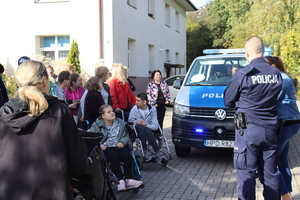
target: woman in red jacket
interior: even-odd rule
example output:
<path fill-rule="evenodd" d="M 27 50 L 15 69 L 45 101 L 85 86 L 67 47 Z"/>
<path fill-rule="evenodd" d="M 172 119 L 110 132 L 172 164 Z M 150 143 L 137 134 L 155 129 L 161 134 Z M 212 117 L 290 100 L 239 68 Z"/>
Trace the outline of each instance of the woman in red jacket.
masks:
<path fill-rule="evenodd" d="M 113 107 L 118 114 L 122 109 L 125 115 L 124 117 L 125 119 L 123 120 L 127 121 L 129 113 L 131 109 L 135 104 L 136 100 L 136 98 L 130 87 L 130 85 L 125 76 L 125 70 L 121 64 L 113 64 L 112 75 L 110 82 L 110 93 L 112 101 Z"/>

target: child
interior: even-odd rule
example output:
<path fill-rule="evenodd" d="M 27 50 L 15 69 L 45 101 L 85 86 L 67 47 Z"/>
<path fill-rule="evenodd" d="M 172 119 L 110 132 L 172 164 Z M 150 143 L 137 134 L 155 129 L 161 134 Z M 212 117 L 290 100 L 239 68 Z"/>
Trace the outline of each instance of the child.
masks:
<path fill-rule="evenodd" d="M 130 141 L 128 133 L 126 129 L 124 121 L 116 117 L 112 107 L 109 105 L 104 105 L 99 108 L 100 117 L 92 125 L 90 129 L 91 132 L 103 132 L 104 136 L 100 143 L 101 144 L 101 148 L 104 152 L 107 158 L 110 163 L 112 172 L 114 173 L 119 180 L 118 191 L 123 191 L 127 189 L 138 188 L 143 184 L 143 182 L 132 179 L 133 177 L 132 171 L 133 167 L 133 161 L 130 150 L 126 146 Z M 120 164 L 120 161 L 124 163 L 124 177 L 123 175 Z"/>

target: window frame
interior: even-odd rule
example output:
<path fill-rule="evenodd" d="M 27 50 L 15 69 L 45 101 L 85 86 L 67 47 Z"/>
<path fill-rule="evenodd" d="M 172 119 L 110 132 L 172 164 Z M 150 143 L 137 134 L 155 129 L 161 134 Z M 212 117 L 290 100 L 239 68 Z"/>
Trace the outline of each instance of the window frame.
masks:
<path fill-rule="evenodd" d="M 68 2 L 71 0 L 34 0 L 34 3 L 57 3 L 64 2 Z"/>
<path fill-rule="evenodd" d="M 64 51 L 68 51 L 68 53 L 70 52 L 71 42 L 70 36 L 68 35 L 42 35 L 44 36 L 39 36 L 40 42 L 40 51 L 41 55 L 43 55 L 49 57 L 42 52 L 44 52 L 48 51 L 49 52 L 54 52 L 54 58 L 52 57 L 50 57 L 53 61 L 54 60 L 66 59 L 67 57 L 59 57 L 60 52 Z M 42 39 L 46 37 L 55 37 L 55 47 L 42 47 L 43 44 Z M 69 46 L 65 47 L 58 47 L 58 37 L 62 37 L 60 36 L 68 36 L 69 38 Z"/>
<path fill-rule="evenodd" d="M 169 18 L 171 18 L 170 14 L 171 16 L 171 8 L 169 4 L 165 3 L 165 25 L 169 27 L 170 27 L 171 23 L 171 19 Z"/>

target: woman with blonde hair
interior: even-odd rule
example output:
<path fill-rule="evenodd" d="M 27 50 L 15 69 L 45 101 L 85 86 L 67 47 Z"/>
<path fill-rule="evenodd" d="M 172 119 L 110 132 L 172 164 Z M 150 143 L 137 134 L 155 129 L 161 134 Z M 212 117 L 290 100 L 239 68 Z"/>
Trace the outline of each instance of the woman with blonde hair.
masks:
<path fill-rule="evenodd" d="M 1 146 L 0 163 L 0 199 L 30 199 L 34 200 L 45 199 L 65 199 L 69 200 L 73 199 L 70 191 L 69 176 L 82 175 L 88 173 L 91 167 L 91 162 L 87 156 L 88 152 L 87 148 L 82 138 L 79 134 L 71 113 L 67 105 L 55 97 L 48 94 L 50 85 L 46 67 L 39 61 L 29 60 L 22 63 L 16 71 L 15 77 L 18 88 L 15 98 L 11 98 L 0 110 L 0 140 Z"/>
<path fill-rule="evenodd" d="M 74 66 L 73 65 L 69 63 L 65 63 L 63 66 L 63 70 L 61 71 L 69 71 L 71 75 L 72 74 L 75 73 Z"/>
<path fill-rule="evenodd" d="M 110 82 L 110 93 L 112 101 L 113 107 L 114 108 L 116 112 L 120 112 L 122 109 L 125 114 L 125 122 L 128 118 L 128 116 L 131 109 L 135 104 L 136 100 L 135 96 L 132 91 L 130 87 L 130 85 L 125 76 L 125 70 L 122 65 L 122 64 L 118 63 L 117 64 L 113 64 L 112 75 Z"/>

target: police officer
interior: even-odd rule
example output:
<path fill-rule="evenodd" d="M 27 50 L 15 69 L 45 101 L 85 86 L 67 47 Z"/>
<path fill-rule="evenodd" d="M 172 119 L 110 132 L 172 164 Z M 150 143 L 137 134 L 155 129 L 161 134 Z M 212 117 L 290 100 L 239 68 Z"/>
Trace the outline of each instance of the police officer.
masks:
<path fill-rule="evenodd" d="M 245 44 L 245 54 L 246 58 L 250 64 L 238 70 L 229 83 L 224 93 L 224 102 L 227 107 L 237 108 L 236 120 L 236 128 L 234 152 L 234 165 L 236 172 L 238 182 L 237 191 L 239 200 L 255 200 L 255 183 L 256 172 L 258 171 L 260 181 L 264 186 L 263 196 L 265 200 L 280 200 L 279 184 L 277 170 L 277 148 L 276 131 L 278 127 L 276 104 L 278 95 L 281 89 L 282 81 L 279 71 L 265 62 L 263 58 L 264 50 L 264 45 L 261 38 L 254 36 L 248 39 Z"/>

